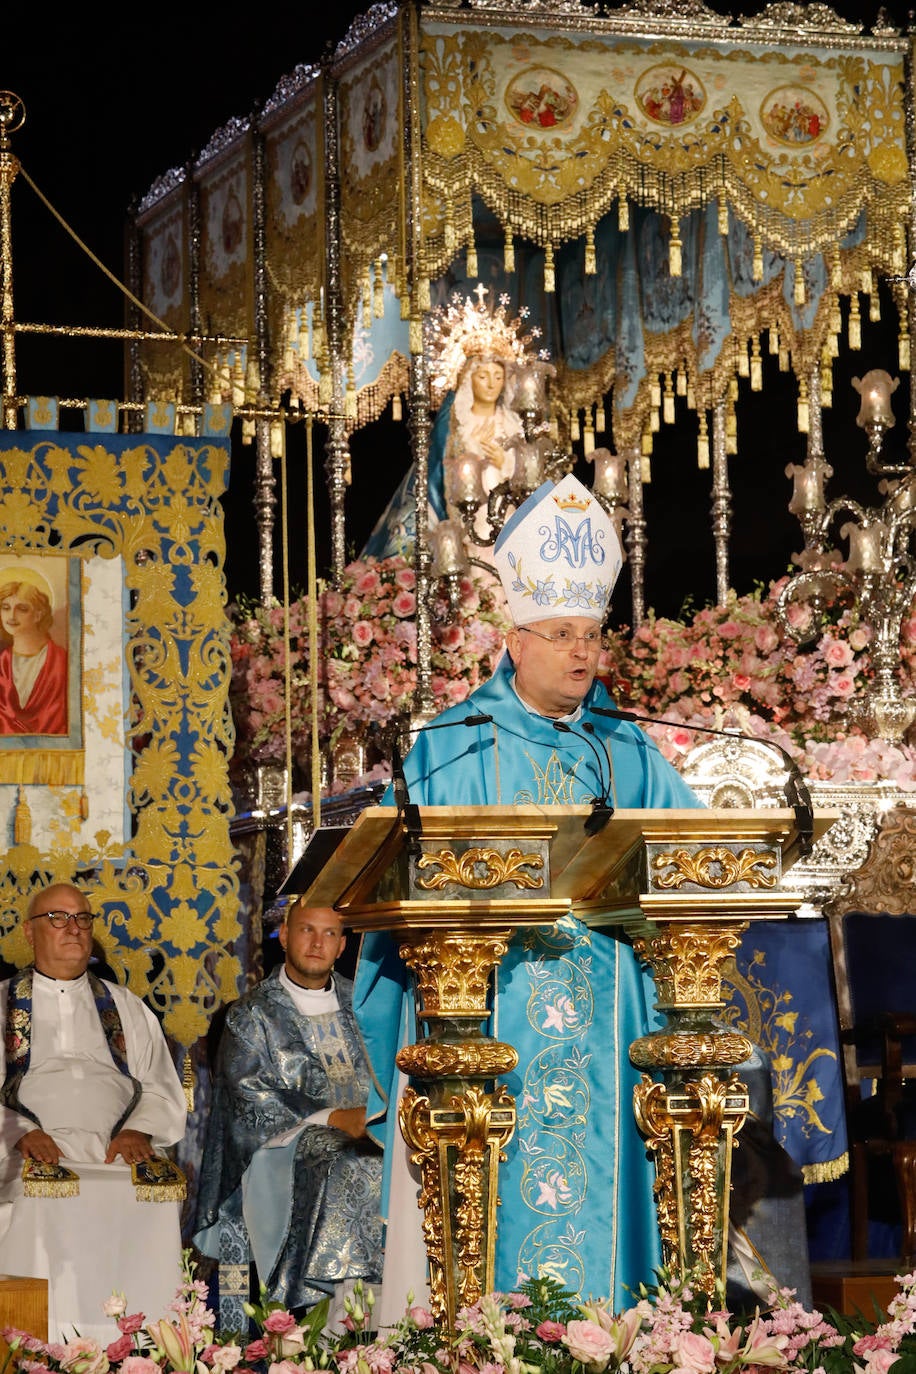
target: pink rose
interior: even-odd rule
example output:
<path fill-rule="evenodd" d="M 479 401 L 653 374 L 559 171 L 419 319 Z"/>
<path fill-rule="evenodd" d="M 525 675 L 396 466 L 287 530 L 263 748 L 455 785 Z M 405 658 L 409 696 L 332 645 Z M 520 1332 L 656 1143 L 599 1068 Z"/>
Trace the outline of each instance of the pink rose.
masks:
<path fill-rule="evenodd" d="M 139 1331 L 142 1327 L 145 1320 L 145 1314 L 141 1313 L 126 1315 L 119 1318 L 117 1324 L 119 1330 L 124 1334 L 131 1335 Z"/>
<path fill-rule="evenodd" d="M 275 1310 L 270 1313 L 264 1322 L 263 1327 L 264 1331 L 272 1334 L 285 1335 L 298 1325 L 296 1319 L 288 1310 Z"/>
<path fill-rule="evenodd" d="M 247 1346 L 244 1353 L 245 1360 L 250 1363 L 254 1363 L 265 1358 L 268 1352 L 268 1347 L 266 1341 L 262 1338 L 258 1338 Z"/>
<path fill-rule="evenodd" d="M 429 1329 L 434 1326 L 435 1320 L 431 1313 L 425 1308 L 417 1306 L 409 1308 L 407 1314 L 417 1329 Z"/>
<path fill-rule="evenodd" d="M 131 1351 L 133 1347 L 133 1341 L 130 1335 L 124 1334 L 106 1347 L 106 1355 L 109 1362 L 113 1363 L 117 1363 L 124 1359 Z"/>
<path fill-rule="evenodd" d="M 859 1338 L 852 1346 L 853 1353 L 858 1356 L 882 1349 L 890 1349 L 890 1342 L 888 1336 L 880 1336 L 876 1333 L 869 1333 Z"/>
<path fill-rule="evenodd" d="M 716 1367 L 715 1347 L 707 1337 L 695 1332 L 688 1331 L 680 1333 L 675 1350 L 675 1361 L 677 1369 L 683 1374 L 712 1374 Z"/>
<path fill-rule="evenodd" d="M 790 626 L 794 629 L 807 629 L 811 620 L 811 612 L 808 608 L 796 602 L 790 602 L 786 609 L 786 618 Z"/>
<path fill-rule="evenodd" d="M 124 1292 L 114 1292 L 102 1305 L 102 1311 L 104 1315 L 115 1318 L 122 1316 L 126 1312 L 127 1306 L 127 1300 Z"/>
<path fill-rule="evenodd" d="M 413 568 L 401 568 L 396 574 L 395 581 L 398 587 L 407 590 L 413 590 L 416 585 L 416 577 Z"/>
<path fill-rule="evenodd" d="M 381 581 L 375 568 L 368 570 L 360 575 L 355 582 L 355 589 L 356 593 L 363 597 L 374 595 L 378 593 L 381 589 Z"/>
<path fill-rule="evenodd" d="M 575 1320 L 568 1323 L 562 1342 L 568 1349 L 573 1358 L 584 1364 L 592 1374 L 599 1374 L 606 1369 L 613 1351 L 613 1343 L 608 1334 L 595 1322 Z"/>
<path fill-rule="evenodd" d="M 837 696 L 844 698 L 849 698 L 856 692 L 855 678 L 847 673 L 838 673 L 832 678 L 831 685 Z"/>
<path fill-rule="evenodd" d="M 362 648 L 368 647 L 373 642 L 374 632 L 372 624 L 364 620 L 360 620 L 355 623 L 352 629 L 352 638 L 357 647 Z"/>
<path fill-rule="evenodd" d="M 160 1365 L 154 1360 L 147 1356 L 129 1355 L 124 1360 L 119 1368 L 118 1374 L 162 1374 Z"/>
<path fill-rule="evenodd" d="M 461 625 L 451 624 L 442 627 L 438 632 L 437 637 L 442 647 L 448 649 L 454 649 L 462 647 L 465 642 L 465 631 Z"/>
<path fill-rule="evenodd" d="M 846 667 L 853 661 L 853 652 L 848 642 L 825 637 L 821 642 L 820 648 L 826 663 L 831 667 L 840 668 Z"/>
<path fill-rule="evenodd" d="M 406 590 L 401 590 L 392 603 L 392 609 L 395 615 L 403 619 L 411 616 L 415 613 L 416 607 L 416 598 L 414 593 Z"/>
<path fill-rule="evenodd" d="M 863 1369 L 865 1374 L 885 1374 L 895 1362 L 901 1358 L 900 1354 L 886 1349 L 881 1349 L 867 1352 L 864 1366 L 855 1366 L 856 1370 Z"/>
<path fill-rule="evenodd" d="M 71 1374 L 105 1374 L 109 1367 L 108 1358 L 98 1342 L 90 1338 L 79 1338 L 65 1344 L 63 1356 L 60 1361 L 62 1369 Z"/>
<path fill-rule="evenodd" d="M 551 1344 L 560 1342 L 565 1334 L 566 1328 L 561 1322 L 550 1320 L 544 1320 L 536 1328 L 535 1333 L 537 1337 L 546 1343 Z"/>
<path fill-rule="evenodd" d="M 234 1344 L 228 1344 L 223 1346 L 218 1346 L 213 1349 L 211 1360 L 214 1370 L 225 1371 L 233 1370 L 241 1362 L 242 1352 L 239 1346 Z"/>

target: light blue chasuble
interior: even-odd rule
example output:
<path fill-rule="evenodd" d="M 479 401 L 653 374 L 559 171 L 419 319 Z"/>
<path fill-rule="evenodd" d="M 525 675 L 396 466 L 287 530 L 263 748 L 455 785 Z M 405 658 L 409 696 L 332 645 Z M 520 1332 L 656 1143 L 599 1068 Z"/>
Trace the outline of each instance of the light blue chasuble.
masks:
<path fill-rule="evenodd" d="M 654 995 L 651 978 L 641 969 L 628 942 L 569 918 L 553 928 L 519 930 L 499 968 L 492 1033 L 517 1048 L 520 1066 L 504 1080 L 518 1103 L 518 1128 L 501 1167 L 496 1260 L 496 1288 L 511 1291 L 521 1275 L 549 1274 L 581 1296 L 612 1297 L 616 1309 L 629 1305 L 640 1282 L 651 1282 L 661 1256 L 652 1190 L 653 1172 L 633 1117 L 632 1094 L 639 1075 L 629 1062 L 628 1045 L 650 1028 Z M 588 706 L 613 704 L 602 684 L 593 685 L 569 734 L 556 731 L 553 721 L 527 709 L 513 689 L 511 662 L 505 656 L 491 679 L 461 704 L 436 717 L 436 726 L 453 720 L 456 727 L 422 733 L 404 764 L 411 801 L 422 805 L 533 804 L 586 804 L 608 789 L 615 808 L 696 807 L 700 802 L 638 727 L 589 714 Z M 404 971 L 391 938 L 376 932 L 365 937 L 356 977 L 354 1005 L 379 1089 L 368 1106 L 379 1139 L 395 1130 L 393 1061 L 403 1017 Z M 466 715 L 491 714 L 493 723 L 468 728 L 459 724 Z M 588 720 L 595 733 L 581 731 Z"/>

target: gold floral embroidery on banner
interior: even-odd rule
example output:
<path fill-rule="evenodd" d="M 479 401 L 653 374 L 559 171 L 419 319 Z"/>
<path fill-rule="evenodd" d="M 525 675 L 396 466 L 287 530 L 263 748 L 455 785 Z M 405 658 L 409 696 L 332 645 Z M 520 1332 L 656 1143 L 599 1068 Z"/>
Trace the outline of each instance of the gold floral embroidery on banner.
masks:
<path fill-rule="evenodd" d="M 80 881 L 94 909 L 105 914 L 96 934 L 107 962 L 122 980 L 162 1015 L 166 1032 L 187 1047 L 207 1033 L 214 1010 L 237 995 L 240 966 L 232 946 L 237 937 L 238 881 L 229 828 L 231 801 L 227 768 L 235 737 L 228 706 L 229 627 L 225 612 L 224 531 L 219 500 L 227 483 L 228 451 L 223 445 L 176 442 L 166 451 L 142 440 L 112 449 L 74 434 L 72 444 L 43 441 L 23 450 L 11 434 L 0 451 L 0 538 L 11 553 L 50 552 L 122 559 L 129 606 L 123 631 L 132 696 L 123 741 L 134 762 L 126 800 L 134 820 L 131 843 L 117 846 L 106 832 L 96 833 L 94 846 L 43 851 L 32 844 L 14 845 L 6 851 L 0 874 L 0 957 L 17 966 L 28 962 L 29 950 L 21 929 L 21 915 L 35 882 Z"/>
<path fill-rule="evenodd" d="M 784 1130 L 792 1122 L 792 1129 L 807 1138 L 833 1134 L 833 1128 L 821 1118 L 821 1105 L 829 1096 L 819 1081 L 819 1070 L 836 1066 L 837 1054 L 827 1047 L 817 1045 L 812 1028 L 794 1007 L 792 991 L 765 983 L 766 955 L 757 949 L 753 955 L 747 973 L 742 976 L 733 962 L 723 970 L 724 993 L 729 1000 L 722 1017 L 737 1030 L 746 1029 L 752 1040 L 763 1048 L 769 1059 L 772 1077 L 774 1114 Z"/>

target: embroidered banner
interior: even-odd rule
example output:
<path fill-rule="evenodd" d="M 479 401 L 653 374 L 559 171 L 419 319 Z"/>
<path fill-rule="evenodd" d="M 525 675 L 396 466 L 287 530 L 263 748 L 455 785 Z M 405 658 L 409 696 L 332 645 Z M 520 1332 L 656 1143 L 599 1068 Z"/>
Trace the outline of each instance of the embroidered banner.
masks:
<path fill-rule="evenodd" d="M 51 552 L 77 568 L 82 558 L 106 558 L 124 578 L 124 601 L 114 598 L 129 680 L 125 715 L 103 717 L 101 733 L 117 728 L 117 744 L 130 766 L 129 785 L 112 799 L 131 814 L 131 839 L 120 845 L 102 828 L 91 827 L 89 838 L 66 835 L 64 797 L 59 820 L 32 843 L 13 844 L 6 852 L 0 875 L 0 958 L 15 965 L 29 962 L 20 919 L 35 881 L 71 881 L 78 872 L 95 908 L 106 916 L 97 934 L 111 968 L 162 1014 L 166 1030 L 184 1046 L 206 1034 L 214 1008 L 236 996 L 240 967 L 231 949 L 237 930 L 238 883 L 229 832 L 230 800 L 228 765 L 234 735 L 228 707 L 229 627 L 225 612 L 223 519 L 220 504 L 228 476 L 229 441 L 182 443 L 165 436 L 105 436 L 105 443 L 87 444 L 84 435 L 5 433 L 0 438 L 0 538 L 15 557 L 43 568 Z M 84 697 L 94 689 L 95 677 L 83 681 Z M 86 773 L 92 775 L 96 760 L 88 758 Z"/>
<path fill-rule="evenodd" d="M 189 253 L 188 232 L 188 188 L 183 174 L 172 188 L 150 202 L 137 217 L 142 277 L 141 300 L 167 328 L 176 333 L 186 333 L 190 327 Z M 188 377 L 188 360 L 184 350 L 178 344 L 143 341 L 137 347 L 147 395 L 175 397 L 180 395 Z M 156 325 L 144 318 L 141 328 L 154 330 Z"/>

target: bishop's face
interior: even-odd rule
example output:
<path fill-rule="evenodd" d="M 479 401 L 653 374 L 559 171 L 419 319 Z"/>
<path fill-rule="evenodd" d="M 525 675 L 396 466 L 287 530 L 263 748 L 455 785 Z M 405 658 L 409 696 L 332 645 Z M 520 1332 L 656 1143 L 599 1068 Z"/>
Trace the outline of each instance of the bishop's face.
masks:
<path fill-rule="evenodd" d="M 559 718 L 573 713 L 582 701 L 594 682 L 601 648 L 600 625 L 593 619 L 580 616 L 550 618 L 510 630 L 505 641 L 515 666 L 517 691 L 526 703 L 545 716 Z"/>

